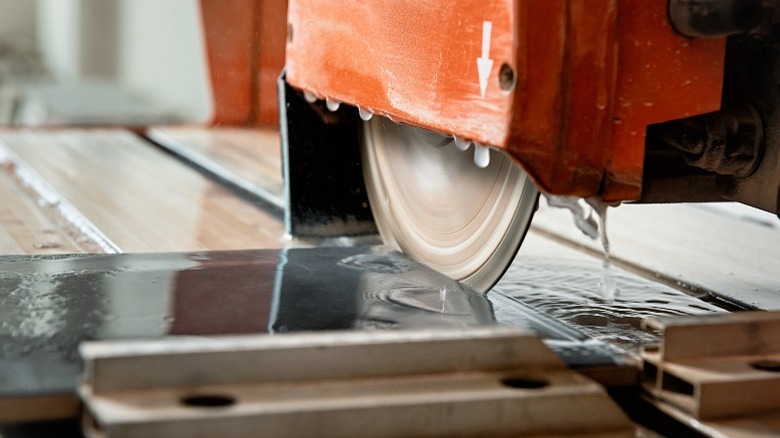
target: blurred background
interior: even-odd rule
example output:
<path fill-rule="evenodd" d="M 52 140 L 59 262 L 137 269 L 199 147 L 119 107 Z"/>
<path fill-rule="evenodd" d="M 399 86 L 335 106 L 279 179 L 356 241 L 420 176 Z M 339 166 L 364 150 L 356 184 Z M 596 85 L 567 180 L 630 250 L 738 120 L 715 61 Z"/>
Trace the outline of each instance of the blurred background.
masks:
<path fill-rule="evenodd" d="M 135 125 L 206 122 L 213 114 L 212 94 L 208 73 L 200 2 L 196 0 L 0 0 L 0 125 Z"/>

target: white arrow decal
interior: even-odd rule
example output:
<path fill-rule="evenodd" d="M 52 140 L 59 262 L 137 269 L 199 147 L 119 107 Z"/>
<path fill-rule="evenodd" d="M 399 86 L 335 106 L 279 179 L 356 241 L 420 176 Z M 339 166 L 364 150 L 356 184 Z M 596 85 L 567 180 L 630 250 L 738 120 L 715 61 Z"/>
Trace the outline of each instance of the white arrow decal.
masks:
<path fill-rule="evenodd" d="M 477 63 L 481 95 L 484 99 L 486 92 L 489 78 L 493 65 L 493 61 L 490 57 L 490 48 L 492 29 L 492 22 L 486 20 L 483 24 L 482 47 L 482 56 L 477 59 Z"/>

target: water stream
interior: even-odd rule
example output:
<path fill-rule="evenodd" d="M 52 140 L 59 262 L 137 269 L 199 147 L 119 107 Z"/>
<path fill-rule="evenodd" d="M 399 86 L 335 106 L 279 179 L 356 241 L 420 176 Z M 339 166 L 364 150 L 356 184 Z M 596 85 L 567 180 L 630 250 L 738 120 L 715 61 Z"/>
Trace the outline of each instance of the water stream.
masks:
<path fill-rule="evenodd" d="M 602 244 L 604 254 L 602 275 L 597 284 L 602 297 L 607 300 L 613 300 L 618 296 L 619 292 L 614 276 L 611 259 L 610 246 L 606 228 L 607 212 L 610 205 L 596 198 L 585 199 L 572 196 L 559 196 L 545 194 L 549 206 L 566 209 L 571 212 L 576 226 L 584 234 L 592 239 L 599 239 Z"/>

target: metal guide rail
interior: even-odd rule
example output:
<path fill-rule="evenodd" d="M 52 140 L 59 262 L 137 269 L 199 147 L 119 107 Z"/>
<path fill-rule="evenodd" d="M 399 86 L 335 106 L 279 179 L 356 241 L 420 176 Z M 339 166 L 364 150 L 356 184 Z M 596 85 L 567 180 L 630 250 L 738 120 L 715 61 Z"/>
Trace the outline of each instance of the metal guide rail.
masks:
<path fill-rule="evenodd" d="M 290 436 L 471 436 L 564 435 L 635 436 L 635 428 L 600 386 L 569 370 L 539 339 L 508 326 L 463 329 L 392 332 L 353 332 L 172 340 L 85 343 L 80 350 L 86 364 L 86 376 L 79 392 L 85 405 L 89 435 L 95 436 L 126 437 L 159 436 Z"/>

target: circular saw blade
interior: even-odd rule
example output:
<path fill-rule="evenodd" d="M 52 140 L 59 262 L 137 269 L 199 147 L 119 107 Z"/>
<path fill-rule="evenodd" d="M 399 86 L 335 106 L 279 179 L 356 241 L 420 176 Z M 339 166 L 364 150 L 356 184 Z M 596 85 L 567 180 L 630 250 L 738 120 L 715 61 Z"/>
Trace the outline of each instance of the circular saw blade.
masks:
<path fill-rule="evenodd" d="M 457 148 L 451 138 L 407 125 L 397 124 L 385 118 L 375 117 L 365 124 L 363 147 L 364 172 L 368 194 L 377 227 L 385 243 L 394 246 L 413 258 L 481 292 L 486 292 L 498 281 L 512 261 L 527 230 L 536 205 L 538 193 L 530 178 L 508 157 L 499 151 L 491 151 L 490 165 L 483 169 L 474 164 L 473 150 L 462 151 Z"/>

